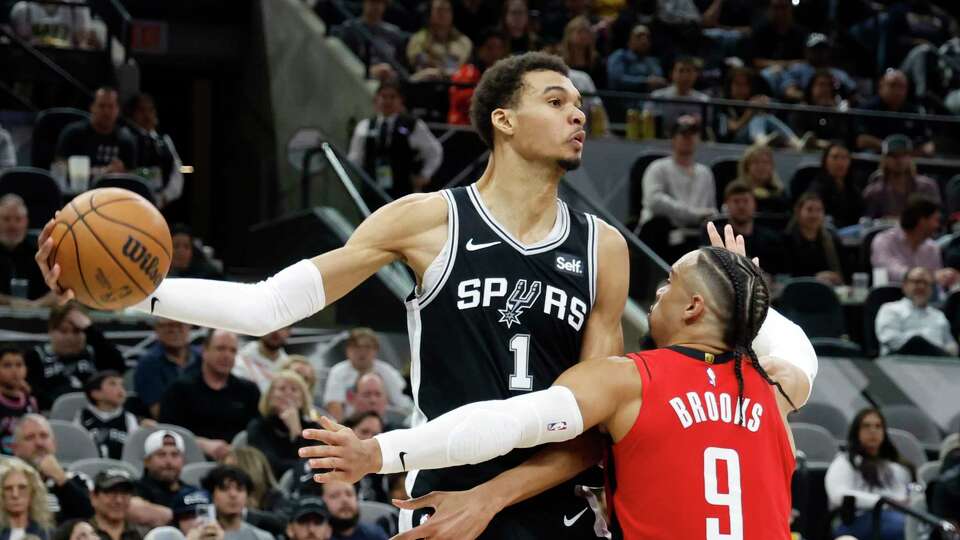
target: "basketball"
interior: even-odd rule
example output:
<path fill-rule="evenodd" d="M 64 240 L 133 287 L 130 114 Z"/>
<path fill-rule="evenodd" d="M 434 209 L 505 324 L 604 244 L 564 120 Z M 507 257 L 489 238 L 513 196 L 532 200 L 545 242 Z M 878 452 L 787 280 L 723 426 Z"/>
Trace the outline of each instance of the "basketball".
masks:
<path fill-rule="evenodd" d="M 59 263 L 61 270 L 59 285 L 74 291 L 77 300 L 88 307 L 101 310 L 117 310 L 140 302 L 155 290 L 166 275 L 171 264 L 172 240 L 167 223 L 157 208 L 138 194 L 119 188 L 99 188 L 79 194 L 59 212 L 50 237 L 54 240 L 50 264 Z"/>

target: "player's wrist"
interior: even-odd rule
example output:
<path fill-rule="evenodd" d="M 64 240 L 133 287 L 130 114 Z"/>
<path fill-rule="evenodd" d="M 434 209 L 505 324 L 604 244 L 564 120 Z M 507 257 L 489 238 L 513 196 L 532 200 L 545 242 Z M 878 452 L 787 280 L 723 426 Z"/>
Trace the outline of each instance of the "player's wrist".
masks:
<path fill-rule="evenodd" d="M 371 438 L 360 442 L 364 453 L 367 457 L 366 461 L 367 463 L 365 474 L 376 473 L 382 470 L 383 464 L 382 450 L 377 438 Z"/>

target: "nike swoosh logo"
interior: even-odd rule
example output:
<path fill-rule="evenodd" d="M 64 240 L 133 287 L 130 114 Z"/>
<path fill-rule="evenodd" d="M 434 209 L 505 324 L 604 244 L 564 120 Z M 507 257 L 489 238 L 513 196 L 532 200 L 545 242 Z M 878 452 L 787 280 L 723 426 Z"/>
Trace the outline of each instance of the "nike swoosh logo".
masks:
<path fill-rule="evenodd" d="M 576 523 L 576 521 L 590 508 L 584 508 L 581 512 L 577 514 L 571 519 L 569 519 L 564 515 L 564 523 L 565 527 L 570 527 Z"/>
<path fill-rule="evenodd" d="M 407 453 L 405 452 L 400 452 L 399 454 L 399 458 L 401 462 L 402 468 L 405 472 L 406 471 L 406 467 L 404 458 Z"/>
<path fill-rule="evenodd" d="M 157 297 L 153 297 L 152 299 L 151 297 L 151 305 L 150 310 L 151 314 L 153 314 L 155 310 L 156 305 L 160 302 L 158 298 Z"/>
<path fill-rule="evenodd" d="M 501 243 L 500 241 L 496 241 L 487 243 L 477 244 L 473 243 L 473 239 L 472 238 L 467 241 L 466 247 L 467 251 L 475 251 L 487 248 Z"/>

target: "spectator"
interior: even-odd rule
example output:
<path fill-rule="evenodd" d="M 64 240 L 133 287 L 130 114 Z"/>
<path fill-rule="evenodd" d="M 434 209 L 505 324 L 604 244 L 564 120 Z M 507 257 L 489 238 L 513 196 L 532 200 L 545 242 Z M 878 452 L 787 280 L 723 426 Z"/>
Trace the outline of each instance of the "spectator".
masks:
<path fill-rule="evenodd" d="M 673 156 L 656 160 L 647 167 L 642 180 L 643 196 L 643 212 L 641 218 L 643 237 L 650 240 L 654 249 L 663 254 L 674 255 L 685 252 L 698 240 L 700 227 L 703 221 L 717 212 L 716 189 L 713 175 L 709 168 L 693 160 L 699 140 L 700 124 L 696 116 L 680 116 L 671 131 Z"/>
<path fill-rule="evenodd" d="M 942 457 L 942 463 L 939 476 L 936 481 L 931 483 L 928 489 L 932 491 L 930 495 L 930 505 L 929 510 L 933 514 L 949 521 L 956 526 L 960 526 L 960 448 L 955 448 Z"/>
<path fill-rule="evenodd" d="M 147 179 L 154 194 L 157 207 L 162 209 L 179 198 L 183 193 L 184 179 L 181 170 L 182 162 L 172 140 L 169 135 L 160 135 L 157 131 L 159 121 L 155 102 L 151 94 L 139 93 L 127 102 L 126 114 L 133 122 L 133 129 L 137 142 L 138 167 L 149 171 Z"/>
<path fill-rule="evenodd" d="M 131 499 L 134 492 L 134 483 L 129 473 L 121 469 L 107 469 L 98 473 L 94 480 L 94 486 L 91 496 L 91 502 L 94 509 L 94 517 L 89 521 L 102 540 L 141 540 L 146 531 L 130 523 L 130 517 Z"/>
<path fill-rule="evenodd" d="M 99 48 L 99 39 L 91 27 L 90 9 L 82 5 L 76 6 L 44 4 L 40 2 L 21 1 L 14 4 L 10 12 L 10 23 L 18 37 L 28 41 L 33 45 L 70 48 Z"/>
<path fill-rule="evenodd" d="M 452 75 L 469 59 L 472 47 L 472 43 L 469 38 L 458 31 L 453 25 L 453 10 L 450 0 L 432 0 L 430 5 L 429 25 L 412 36 L 407 45 L 406 52 L 408 62 L 414 71 L 412 80 L 446 80 Z"/>
<path fill-rule="evenodd" d="M 197 487 L 184 483 L 180 478 L 184 464 L 184 454 L 185 448 L 182 436 L 178 432 L 167 430 L 156 430 L 145 439 L 144 448 L 143 474 L 136 484 L 134 497 L 131 502 L 131 512 L 136 522 L 153 526 L 163 525 L 170 522 L 173 516 L 172 510 L 175 504 L 187 496 L 198 491 Z"/>
<path fill-rule="evenodd" d="M 49 290 L 45 283 L 34 258 L 36 253 L 37 241 L 36 237 L 28 233 L 28 209 L 23 199 L 18 195 L 10 193 L 0 197 L 0 305 L 8 304 L 15 306 L 37 305 L 42 306 L 53 305 L 55 297 Z M 19 280 L 19 290 L 13 290 L 14 280 Z"/>
<path fill-rule="evenodd" d="M 709 100 L 709 96 L 693 89 L 699 75 L 700 65 L 698 60 L 688 57 L 678 58 L 673 66 L 671 74 L 671 85 L 651 92 L 653 97 L 668 98 L 685 98 L 694 102 L 705 102 Z M 694 103 L 686 104 L 651 102 L 646 103 L 645 110 L 660 116 L 660 122 L 666 132 L 675 124 L 681 116 L 686 115 L 697 117 L 699 123 L 706 119 L 701 118 L 704 109 L 698 104 Z"/>
<path fill-rule="evenodd" d="M 524 0 L 507 0 L 504 4 L 503 14 L 500 24 L 500 30 L 506 37 L 508 41 L 508 47 L 510 54 L 519 54 L 540 49 L 540 41 L 538 35 L 531 30 L 528 2 Z"/>
<path fill-rule="evenodd" d="M 57 522 L 75 518 L 87 518 L 93 515 L 93 510 L 90 505 L 88 488 L 82 477 L 66 472 L 56 457 L 56 441 L 47 419 L 37 414 L 26 414 L 15 428 L 14 455 L 32 466 L 44 481 L 48 493 L 47 500 L 49 512 L 56 515 Z"/>
<path fill-rule="evenodd" d="M 803 132 L 807 147 L 823 148 L 829 146 L 831 140 L 848 140 L 849 124 L 848 119 L 840 115 L 815 112 L 811 111 L 795 111 L 790 118 L 790 124 L 799 134 Z M 816 107 L 823 107 L 838 110 L 841 104 L 837 91 L 834 76 L 829 71 L 820 69 L 809 80 L 804 95 L 804 104 Z"/>
<path fill-rule="evenodd" d="M 870 247 L 871 263 L 874 268 L 884 268 L 890 280 L 897 283 L 901 282 L 910 269 L 916 267 L 923 267 L 933 272 L 937 283 L 945 289 L 949 289 L 960 280 L 960 273 L 951 268 L 944 268 L 939 247 L 932 238 L 939 232 L 941 225 L 941 212 L 937 203 L 923 196 L 913 195 L 909 200 L 899 220 L 899 227 L 895 227 L 877 234 L 873 239 Z"/>
<path fill-rule="evenodd" d="M 138 396 L 154 418 L 159 418 L 160 401 L 167 388 L 177 379 L 185 375 L 196 375 L 200 373 L 201 353 L 199 347 L 190 346 L 190 325 L 182 322 L 156 317 L 153 323 L 156 341 L 143 353 L 138 362 L 134 376 L 134 388 Z"/>
<path fill-rule="evenodd" d="M 273 376 L 286 361 L 288 357 L 284 347 L 291 334 L 291 328 L 287 327 L 274 331 L 249 342 L 240 349 L 233 371 L 234 376 L 254 382 L 262 392 L 266 390 Z"/>
<path fill-rule="evenodd" d="M 122 376 L 116 371 L 107 370 L 94 374 L 83 386 L 88 402 L 83 409 L 78 412 L 74 421 L 91 433 L 102 458 L 122 459 L 122 451 L 128 437 L 139 428 L 136 416 L 124 408 L 127 394 L 124 388 Z"/>
<path fill-rule="evenodd" d="M 26 382 L 27 371 L 25 365 L 24 355 L 21 349 L 13 345 L 3 344 L 0 348 L 0 451 L 4 455 L 12 455 L 15 426 L 20 419 L 27 414 L 40 412 L 36 399 L 30 394 L 30 387 Z"/>
<path fill-rule="evenodd" d="M 384 380 L 380 374 L 374 371 L 359 375 L 352 392 L 348 393 L 348 402 L 352 414 L 360 414 L 368 412 L 373 412 L 384 419 L 385 427 L 386 431 L 408 426 L 407 414 L 389 408 Z"/>
<path fill-rule="evenodd" d="M 743 181 L 752 188 L 757 201 L 758 209 L 763 212 L 784 212 L 788 207 L 783 183 L 776 171 L 773 151 L 766 145 L 755 144 L 746 149 L 738 165 L 738 179 Z"/>
<path fill-rule="evenodd" d="M 253 489 L 252 481 L 248 475 L 239 468 L 222 465 L 210 471 L 203 481 L 203 486 L 211 495 L 216 511 L 217 520 L 224 531 L 224 540 L 273 540 L 273 535 L 244 521 L 244 515 L 248 495 Z"/>
<path fill-rule="evenodd" d="M 482 0 L 456 0 L 453 5 L 455 26 L 471 39 L 473 43 L 478 44 L 482 41 L 481 35 L 497 24 L 498 14 L 496 4 Z"/>
<path fill-rule="evenodd" d="M 875 320 L 876 332 L 882 355 L 893 354 L 909 341 L 918 337 L 923 339 L 930 345 L 940 349 L 946 354 L 957 356 L 959 347 L 951 334 L 951 327 L 943 312 L 929 305 L 935 283 L 933 275 L 927 268 L 917 267 L 907 272 L 902 284 L 904 299 L 882 305 Z"/>
<path fill-rule="evenodd" d="M 197 441 L 205 454 L 217 460 L 222 459 L 231 448 L 228 441 L 245 428 L 248 421 L 256 414 L 260 394 L 255 384 L 238 378 L 231 374 L 235 362 L 238 340 L 236 335 L 228 331 L 211 330 L 204 340 L 200 374 L 192 376 L 186 376 L 174 382 L 166 391 L 161 401 L 160 422 L 186 427 L 197 436 Z"/>
<path fill-rule="evenodd" d="M 578 16 L 570 20 L 565 27 L 563 38 L 559 46 L 559 55 L 572 70 L 578 70 L 588 74 L 597 88 L 606 88 L 606 67 L 596 45 L 597 39 L 593 27 L 586 16 Z"/>
<path fill-rule="evenodd" d="M 789 255 L 785 257 L 784 270 L 792 276 L 797 277 L 808 276 L 832 286 L 842 285 L 843 281 L 843 271 L 836 246 L 840 243 L 835 235 L 824 226 L 824 203 L 816 193 L 808 192 L 800 196 L 795 204 L 793 216 L 787 226 L 784 249 Z"/>
<path fill-rule="evenodd" d="M 477 46 L 474 50 L 474 57 L 470 63 L 465 63 L 451 78 L 452 84 L 457 82 L 458 86 L 451 86 L 449 90 L 449 100 L 448 123 L 462 125 L 470 125 L 469 109 L 475 87 L 484 71 L 499 60 L 508 55 L 508 38 L 500 31 L 488 29 L 478 36 Z"/>
<path fill-rule="evenodd" d="M 798 102 L 804 99 L 804 90 L 818 70 L 826 70 L 831 73 L 842 97 L 848 98 L 856 93 L 857 89 L 856 83 L 846 71 L 833 66 L 832 57 L 832 44 L 825 34 L 817 33 L 812 33 L 806 38 L 805 61 L 792 64 L 784 70 L 783 75 L 779 82 L 779 92 L 787 101 Z"/>
<path fill-rule="evenodd" d="M 871 176 L 863 193 L 866 215 L 875 218 L 898 218 L 904 210 L 908 197 L 912 194 L 920 194 L 940 204 L 941 200 L 937 182 L 917 173 L 916 165 L 912 156 L 913 145 L 908 137 L 901 135 L 893 135 L 886 138 L 883 143 L 879 169 Z"/>
<path fill-rule="evenodd" d="M 386 540 L 387 536 L 381 528 L 365 523 L 359 523 L 359 512 L 357 495 L 353 485 L 345 482 L 333 481 L 324 484 L 322 499 L 330 514 L 330 522 L 333 532 L 332 540 Z"/>
<path fill-rule="evenodd" d="M 430 179 L 442 163 L 443 147 L 429 130 L 424 122 L 406 113 L 399 83 L 391 82 L 380 83 L 373 105 L 377 113 L 376 117 L 360 120 L 353 133 L 347 158 L 367 173 L 385 192 L 395 199 L 414 192 L 421 192 L 428 186 Z"/>
<path fill-rule="evenodd" d="M 882 495 L 905 502 L 909 496 L 908 485 L 912 480 L 912 472 L 902 464 L 898 451 L 889 438 L 885 420 L 878 409 L 864 409 L 857 414 L 852 423 L 848 434 L 846 451 L 839 453 L 828 468 L 825 479 L 825 487 L 831 509 L 839 508 L 844 498 L 849 496 L 854 498 L 857 517 L 850 525 L 841 525 L 834 531 L 835 535 L 847 534 L 860 538 L 872 538 L 874 533 L 871 520 L 873 508 Z M 885 540 L 903 539 L 904 527 L 904 515 L 895 510 L 883 510 L 881 518 L 881 537 Z"/>
<path fill-rule="evenodd" d="M 852 171 L 850 151 L 843 143 L 834 142 L 823 151 L 820 170 L 807 189 L 820 197 L 824 204 L 826 214 L 832 217 L 833 225 L 838 228 L 856 225 L 863 214 L 864 208 L 860 185 Z"/>
<path fill-rule="evenodd" d="M 378 501 L 387 504 L 391 503 L 389 480 L 389 475 L 368 474 L 355 484 L 357 495 L 360 500 Z M 367 440 L 383 432 L 385 428 L 383 420 L 376 412 L 369 411 L 355 414 L 344 420 L 343 425 L 348 428 L 352 429 L 359 439 Z"/>
<path fill-rule="evenodd" d="M 320 395 L 321 388 L 317 386 L 317 373 L 312 363 L 305 357 L 301 355 L 289 355 L 286 362 L 281 365 L 279 371 L 291 371 L 299 375 L 307 385 L 310 394 L 314 403 L 322 403 L 322 395 Z"/>
<path fill-rule="evenodd" d="M 590 0 L 563 0 L 550 8 L 542 12 L 541 21 L 542 32 L 544 40 L 548 45 L 559 43 L 563 39 L 570 21 L 579 16 L 585 17 L 590 25 L 602 26 L 602 20 L 590 12 Z"/>
<path fill-rule="evenodd" d="M 379 351 L 379 341 L 375 332 L 368 328 L 356 328 L 351 331 L 346 343 L 346 352 L 347 360 L 338 363 L 332 367 L 328 376 L 324 396 L 325 403 L 324 408 L 339 421 L 346 416 L 344 408 L 347 400 L 347 392 L 355 383 L 361 374 L 373 371 L 380 374 L 387 389 L 387 397 L 391 405 L 400 408 L 411 408 L 412 402 L 404 393 L 406 383 L 400 373 L 391 365 L 376 358 Z"/>
<path fill-rule="evenodd" d="M 666 39 L 669 46 L 664 48 L 658 46 L 658 50 L 665 49 L 671 54 L 679 51 L 685 54 L 694 54 L 704 47 L 703 28 L 707 22 L 698 5 L 692 0 L 657 0 L 655 15 L 659 39 Z M 710 10 L 711 24 L 716 25 L 717 8 Z M 721 2 L 711 2 L 711 6 L 718 6 Z"/>
<path fill-rule="evenodd" d="M 361 16 L 350 20 L 333 29 L 333 36 L 339 38 L 369 69 L 370 76 L 381 81 L 394 78 L 397 74 L 393 66 L 397 64 L 401 57 L 400 50 L 408 36 L 395 25 L 385 22 L 383 18 L 388 2 L 387 0 L 363 0 Z"/>
<path fill-rule="evenodd" d="M 113 370 L 122 373 L 126 368 L 124 358 L 118 349 L 104 337 L 78 303 L 72 301 L 66 304 L 51 309 L 48 321 L 49 343 L 37 346 L 26 354 L 28 381 L 42 410 L 48 410 L 56 397 L 68 392 L 82 391 L 84 382 L 98 371 Z"/>
<path fill-rule="evenodd" d="M 171 228 L 173 251 L 169 277 L 185 277 L 203 279 L 223 279 L 222 274 L 207 257 L 203 251 L 197 248 L 192 231 L 186 224 L 174 224 Z"/>
<path fill-rule="evenodd" d="M 261 450 L 267 456 L 276 477 L 280 477 L 288 470 L 298 464 L 297 450 L 309 443 L 301 437 L 304 428 L 318 429 L 319 425 L 313 419 L 312 400 L 305 382 L 300 376 L 293 372 L 278 372 L 270 384 L 268 390 L 261 396 L 259 404 L 259 416 L 252 419 L 246 427 L 249 444 Z"/>
<path fill-rule="evenodd" d="M 910 152 L 913 153 L 915 148 L 919 155 L 932 156 L 935 152 L 935 147 L 929 127 L 925 123 L 914 120 L 904 120 L 896 118 L 882 118 L 862 117 L 856 127 L 857 138 L 856 145 L 858 149 L 873 151 L 883 151 L 885 139 L 895 135 L 905 135 L 911 142 Z M 906 75 L 898 70 L 888 70 L 880 80 L 877 96 L 867 101 L 861 108 L 868 111 L 920 114 L 926 113 L 922 107 L 908 100 L 908 81 Z"/>
<path fill-rule="evenodd" d="M 729 224 L 733 227 L 735 234 L 743 236 L 747 254 L 751 257 L 758 257 L 763 270 L 769 274 L 778 274 L 784 257 L 782 236 L 779 232 L 755 222 L 755 215 L 757 206 L 755 192 L 750 185 L 741 180 L 735 180 L 726 186 L 724 193 L 724 204 Z"/>
<path fill-rule="evenodd" d="M 665 87 L 667 83 L 659 59 L 651 53 L 651 45 L 650 30 L 644 25 L 638 24 L 633 28 L 626 48 L 614 51 L 607 60 L 607 75 L 608 85 L 611 90 L 617 90 L 639 92 L 648 92 Z"/>
<path fill-rule="evenodd" d="M 215 521 L 209 522 L 203 515 L 203 510 L 200 505 L 210 506 L 211 501 L 208 493 L 202 489 L 197 490 L 177 496 L 173 504 L 173 518 L 172 525 L 178 528 L 183 535 L 189 535 L 195 528 L 209 527 L 213 529 L 198 535 L 203 539 L 214 540 L 215 534 L 210 534 L 219 531 L 219 540 L 222 540 L 223 530 Z"/>
<path fill-rule="evenodd" d="M 741 106 L 732 106 L 724 109 L 719 116 L 718 132 L 721 140 L 745 144 L 766 144 L 779 139 L 797 149 L 802 144 L 792 129 L 775 116 L 765 111 Z M 772 102 L 768 96 L 757 93 L 755 89 L 756 83 L 754 72 L 747 68 L 734 67 L 729 70 L 725 82 L 725 97 L 729 99 L 743 101 L 761 105 L 767 105 Z"/>
<path fill-rule="evenodd" d="M 291 540 L 330 540 L 332 533 L 326 508 L 322 500 L 312 497 L 305 497 L 299 500 L 294 510 L 289 523 L 286 528 L 286 539 Z"/>
<path fill-rule="evenodd" d="M 383 419 L 375 411 L 366 411 L 368 412 L 357 413 L 344 420 L 343 424 L 354 430 L 360 440 L 367 440 L 385 431 L 385 427 Z"/>
<path fill-rule="evenodd" d="M 57 160 L 65 162 L 70 156 L 87 156 L 90 160 L 90 177 L 95 178 L 107 173 L 124 173 L 137 166 L 136 141 L 128 129 L 117 125 L 119 110 L 117 89 L 102 87 L 96 91 L 94 99 L 90 107 L 91 118 L 68 125 L 59 136 L 56 151 Z"/>
<path fill-rule="evenodd" d="M 268 512 L 279 512 L 284 511 L 287 504 L 286 496 L 279 488 L 270 463 L 264 453 L 254 446 L 246 446 L 232 449 L 223 460 L 223 464 L 238 467 L 250 476 L 254 488 L 248 493 L 247 504 L 248 510 L 256 510 Z"/>
<path fill-rule="evenodd" d="M 9 540 L 20 538 L 34 537 L 38 540 L 47 540 L 54 523 L 47 504 L 47 491 L 37 472 L 26 463 L 18 459 L 6 459 L 0 468 L 0 505 L 2 509 L 0 513 L 0 539 Z"/>
<path fill-rule="evenodd" d="M 79 519 L 71 519 L 62 523 L 53 533 L 51 540 L 99 540 L 99 537 L 90 524 L 86 521 Z"/>
<path fill-rule="evenodd" d="M 751 54 L 753 65 L 757 70 L 773 67 L 786 68 L 793 64 L 803 62 L 807 31 L 795 23 L 791 0 L 770 0 L 767 16 L 753 29 L 751 37 Z"/>
<path fill-rule="evenodd" d="M 0 125 L 0 172 L 7 168 L 15 167 L 17 165 L 16 148 L 9 132 Z"/>

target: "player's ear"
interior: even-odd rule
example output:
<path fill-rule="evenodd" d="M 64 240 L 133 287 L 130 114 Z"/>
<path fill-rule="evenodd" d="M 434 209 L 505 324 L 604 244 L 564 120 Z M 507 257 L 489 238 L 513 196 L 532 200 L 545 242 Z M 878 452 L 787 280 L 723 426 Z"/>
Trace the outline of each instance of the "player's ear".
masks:
<path fill-rule="evenodd" d="M 494 129 L 508 136 L 513 135 L 515 131 L 515 115 L 511 109 L 497 108 L 491 114 L 491 121 Z"/>
<path fill-rule="evenodd" d="M 693 323 L 704 315 L 706 310 L 705 300 L 703 296 L 699 294 L 694 294 L 690 299 L 688 303 L 685 307 L 683 313 L 684 322 L 688 323 Z"/>

